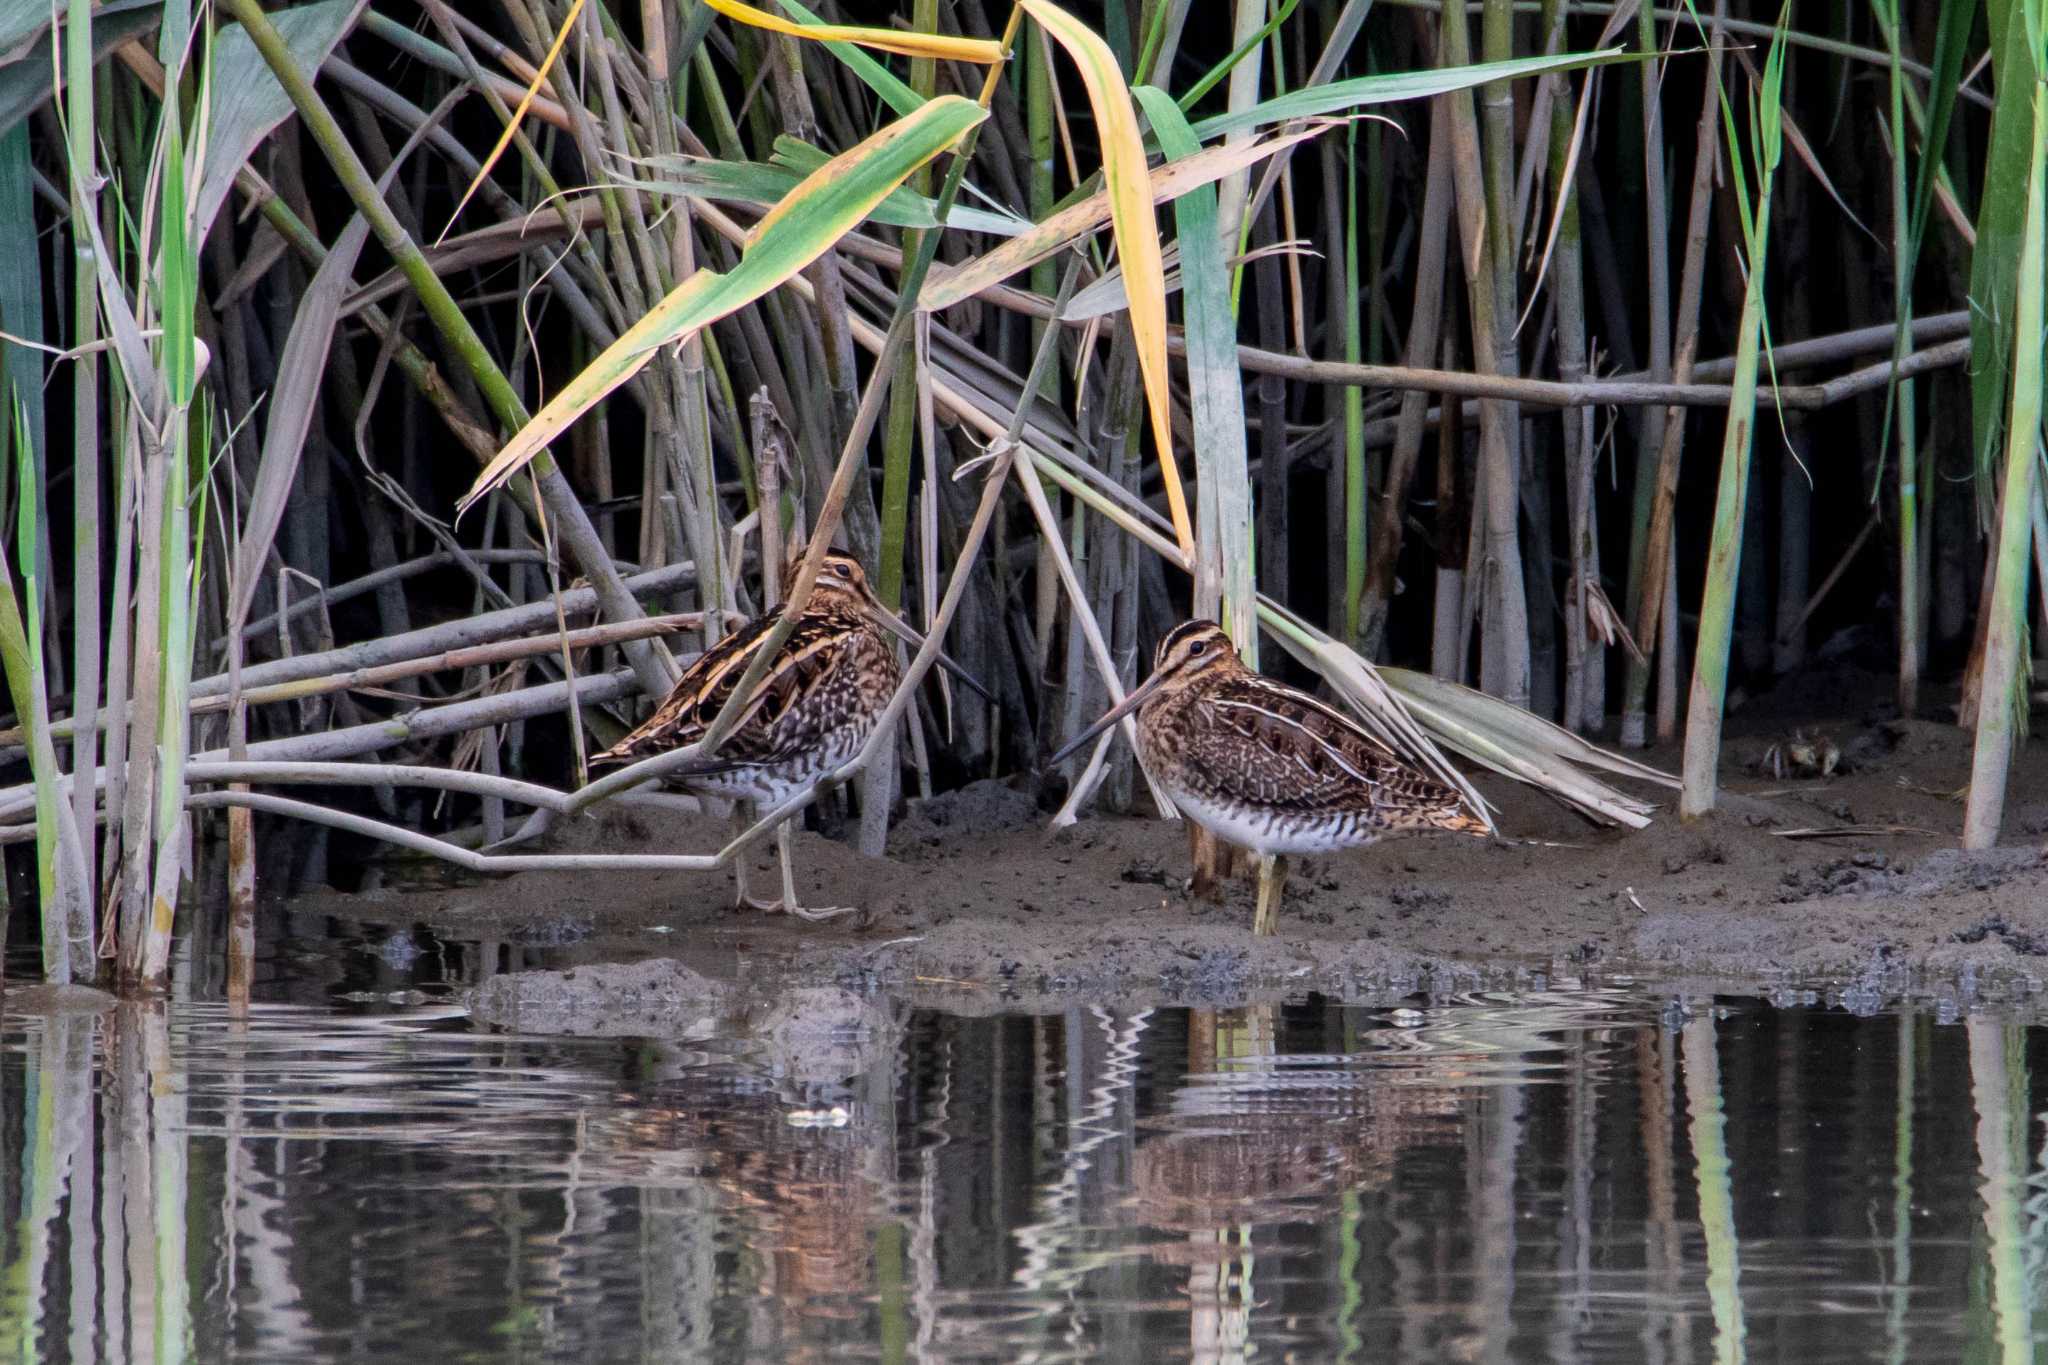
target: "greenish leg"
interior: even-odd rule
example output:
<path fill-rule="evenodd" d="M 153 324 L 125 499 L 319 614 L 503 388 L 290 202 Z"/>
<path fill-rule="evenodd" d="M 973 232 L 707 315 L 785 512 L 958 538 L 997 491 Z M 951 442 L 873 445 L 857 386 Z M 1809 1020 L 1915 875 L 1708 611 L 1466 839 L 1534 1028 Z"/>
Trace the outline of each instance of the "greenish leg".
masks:
<path fill-rule="evenodd" d="M 1287 859 L 1284 855 L 1260 854 L 1259 859 L 1259 875 L 1257 905 L 1253 927 L 1254 936 L 1272 936 L 1276 932 L 1278 914 L 1286 883 Z"/>

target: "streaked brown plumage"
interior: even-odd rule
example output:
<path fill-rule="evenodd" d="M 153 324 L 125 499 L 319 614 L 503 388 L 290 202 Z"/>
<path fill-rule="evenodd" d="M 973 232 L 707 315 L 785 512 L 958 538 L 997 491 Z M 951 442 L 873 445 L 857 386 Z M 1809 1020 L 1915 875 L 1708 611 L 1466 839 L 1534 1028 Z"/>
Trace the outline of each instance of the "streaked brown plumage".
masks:
<path fill-rule="evenodd" d="M 740 722 L 717 751 L 666 779 L 687 790 L 731 800 L 777 805 L 858 754 L 901 680 L 901 670 L 866 576 L 853 558 L 833 551 L 824 557 L 815 586 L 796 625 L 745 704 Z M 698 742 L 730 697 L 783 611 L 777 607 L 719 642 L 692 664 L 649 719 L 591 762 L 601 764 L 633 761 Z M 780 902 L 756 902 L 746 895 L 743 866 L 739 870 L 741 903 L 817 919 L 839 911 L 808 910 L 795 904 L 786 822 L 777 832 L 783 860 L 784 895 Z M 783 575 L 786 595 L 800 564 L 794 560 Z"/>
<path fill-rule="evenodd" d="M 1286 856 L 1363 846 L 1392 833 L 1433 830 L 1485 834 L 1489 827 L 1467 810 L 1459 792 L 1402 762 L 1354 721 L 1325 703 L 1245 668 L 1220 625 L 1196 619 L 1178 626 L 1159 643 L 1151 678 L 1056 757 L 1063 757 L 1135 707 L 1139 757 L 1186 817 L 1233 844 L 1252 849 L 1261 859 L 1260 905 L 1254 931 L 1272 932 Z"/>

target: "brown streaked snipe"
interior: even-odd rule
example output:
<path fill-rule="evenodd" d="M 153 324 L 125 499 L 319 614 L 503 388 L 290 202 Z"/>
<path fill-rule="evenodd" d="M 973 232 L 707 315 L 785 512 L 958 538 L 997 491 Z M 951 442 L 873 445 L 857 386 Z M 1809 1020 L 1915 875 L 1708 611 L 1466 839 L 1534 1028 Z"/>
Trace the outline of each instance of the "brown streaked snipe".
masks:
<path fill-rule="evenodd" d="M 1314 698 L 1245 668 L 1228 636 L 1216 622 L 1197 619 L 1178 626 L 1159 643 L 1151 677 L 1052 759 L 1058 762 L 1135 709 L 1138 757 L 1184 815 L 1222 839 L 1256 852 L 1261 867 L 1254 933 L 1274 933 L 1288 856 L 1364 846 L 1390 834 L 1436 830 L 1485 835 L 1490 827 L 1467 810 L 1460 793 L 1404 763 L 1347 716 Z"/>
<path fill-rule="evenodd" d="M 884 627 L 918 638 L 877 601 L 858 562 L 843 553 L 827 552 L 801 616 L 746 703 L 740 722 L 717 751 L 664 780 L 688 791 L 772 808 L 846 763 L 859 752 L 901 680 L 901 668 Z M 693 662 L 648 720 L 591 762 L 595 764 L 635 761 L 699 741 L 730 696 L 784 610 L 778 606 L 716 644 Z M 819 920 L 853 908 L 806 908 L 797 901 L 790 852 L 790 821 L 776 828 L 783 892 L 779 900 L 757 900 L 748 895 L 744 860 L 735 862 L 738 905 Z M 802 562 L 793 558 L 783 575 L 785 597 Z"/>

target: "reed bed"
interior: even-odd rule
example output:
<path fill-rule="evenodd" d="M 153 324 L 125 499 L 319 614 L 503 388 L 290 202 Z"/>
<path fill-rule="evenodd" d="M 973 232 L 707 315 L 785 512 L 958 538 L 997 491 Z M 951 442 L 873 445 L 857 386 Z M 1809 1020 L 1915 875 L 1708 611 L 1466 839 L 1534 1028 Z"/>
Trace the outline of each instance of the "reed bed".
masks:
<path fill-rule="evenodd" d="M 1136 682 L 1153 640 L 1188 612 L 1220 619 L 1248 657 L 1326 687 L 1396 750 L 1473 792 L 1452 757 L 1537 785 L 1599 822 L 1645 823 L 1663 773 L 1616 750 L 1683 738 L 1682 814 L 1713 810 L 1727 692 L 1802 667 L 1817 636 L 1858 631 L 1893 662 L 1902 713 L 1943 715 L 1952 678 L 1977 741 L 1963 842 L 1990 844 L 2026 713 L 2030 615 L 2048 535 L 2040 478 L 2044 164 L 2041 3 L 1836 6 L 1407 0 L 1105 6 L 917 0 L 898 7 L 698 0 L 333 0 L 104 6 L 0 7 L 0 324 L 8 399 L 0 648 L 8 689 L 0 827 L 37 915 L 44 977 L 161 989 L 180 915 L 226 897 L 231 986 L 245 992 L 258 880 L 317 874 L 322 840 L 370 838 L 486 870 L 608 863 L 510 847 L 691 760 L 686 750 L 589 781 L 584 766 L 706 642 L 768 605 L 760 567 L 802 553 L 798 606 L 831 543 L 867 560 L 884 599 L 931 635 L 853 777 L 862 848 L 880 854 L 898 795 L 1026 772 Z M 1142 776 L 1109 741 L 1069 770 L 1062 822 L 1090 800 L 1130 805 Z M 941 642 L 995 693 L 988 705 L 927 673 Z M 630 858 L 631 866 L 715 867 L 733 847 Z M 262 850 L 293 826 L 320 829 L 296 868 Z"/>

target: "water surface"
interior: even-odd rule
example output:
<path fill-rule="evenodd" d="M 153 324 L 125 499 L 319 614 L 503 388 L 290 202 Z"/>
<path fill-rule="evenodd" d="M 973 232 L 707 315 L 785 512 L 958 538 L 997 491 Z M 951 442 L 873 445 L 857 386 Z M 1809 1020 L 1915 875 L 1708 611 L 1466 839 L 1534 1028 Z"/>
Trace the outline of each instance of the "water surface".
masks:
<path fill-rule="evenodd" d="M 1052 1360 L 1897 1361 L 2034 1359 L 2047 1227 L 2042 1029 L 2016 1013 L 1849 1012 L 1820 997 L 1682 998 L 1633 984 L 1411 999 L 1363 1008 L 1320 999 L 1233 1011 L 1079 1009 L 1056 1015 L 954 1014 L 858 1000 L 824 1033 L 663 1041 L 508 1037 L 467 1020 L 452 986 L 506 955 L 418 940 L 344 939 L 276 954 L 263 1003 L 244 1021 L 207 1002 L 6 1017 L 0 1028 L 0 1218 L 6 1230 L 0 1342 L 23 1360 Z"/>

